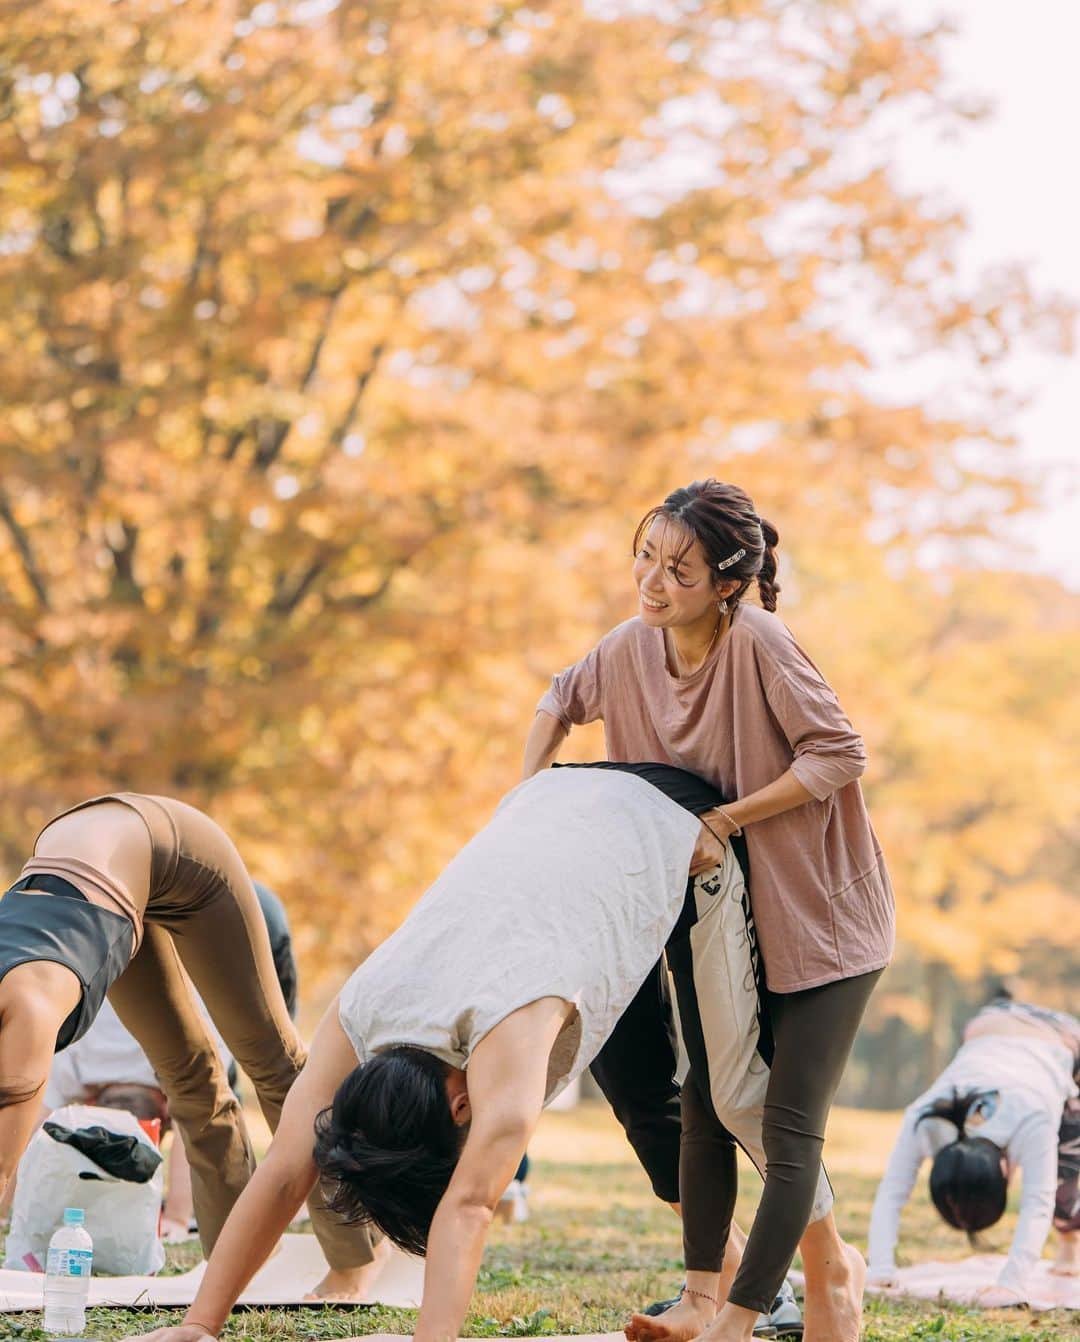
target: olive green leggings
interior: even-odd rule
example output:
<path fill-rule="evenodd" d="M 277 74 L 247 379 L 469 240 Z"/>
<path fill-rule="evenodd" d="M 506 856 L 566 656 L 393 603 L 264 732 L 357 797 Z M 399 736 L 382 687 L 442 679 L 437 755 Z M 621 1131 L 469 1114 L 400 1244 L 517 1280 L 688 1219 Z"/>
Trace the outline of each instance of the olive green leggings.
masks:
<path fill-rule="evenodd" d="M 775 1041 L 764 1105 L 763 1140 L 766 1162 L 764 1190 L 728 1300 L 758 1312 L 769 1312 L 811 1216 L 819 1181 L 826 1120 L 868 1001 L 882 970 L 800 992 L 764 995 Z M 683 1137 L 679 1163 L 686 1269 L 719 1273 L 734 1209 L 736 1189 L 735 1139 L 717 1118 L 692 1056 L 691 1070 L 682 1090 Z"/>

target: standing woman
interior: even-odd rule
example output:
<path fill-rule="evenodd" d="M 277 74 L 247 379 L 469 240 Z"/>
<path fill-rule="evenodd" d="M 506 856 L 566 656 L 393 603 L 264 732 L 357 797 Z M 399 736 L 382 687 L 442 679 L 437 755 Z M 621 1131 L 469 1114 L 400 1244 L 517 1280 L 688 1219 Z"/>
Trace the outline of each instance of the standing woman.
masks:
<path fill-rule="evenodd" d="M 749 1340 L 758 1313 L 769 1309 L 807 1225 L 814 1199 L 826 1118 L 871 992 L 890 957 L 895 936 L 892 889 L 857 779 L 866 767 L 863 744 L 819 671 L 776 615 L 776 531 L 740 488 L 711 479 L 677 490 L 641 520 L 633 542 L 639 614 L 608 633 L 583 659 L 557 676 L 541 702 L 525 749 L 526 776 L 552 764 L 572 726 L 602 719 L 611 761 L 662 761 L 699 775 L 734 801 L 704 816 L 715 835 L 718 862 L 727 838 L 744 831 L 749 855 L 751 898 L 764 965 L 775 1047 L 763 1121 L 767 1171 L 760 1205 L 726 1302 L 717 1302 L 717 1263 L 687 1263 L 687 1287 L 680 1304 L 642 1329 L 639 1336 L 693 1337 L 705 1330 L 711 1342 Z M 801 1246 L 809 1277 L 820 1283 L 806 1298 L 806 1342 L 854 1342 L 858 1338 L 865 1265 L 856 1250 L 842 1243 L 831 1215 L 808 1229 Z M 764 610 L 742 602 L 755 581 Z"/>

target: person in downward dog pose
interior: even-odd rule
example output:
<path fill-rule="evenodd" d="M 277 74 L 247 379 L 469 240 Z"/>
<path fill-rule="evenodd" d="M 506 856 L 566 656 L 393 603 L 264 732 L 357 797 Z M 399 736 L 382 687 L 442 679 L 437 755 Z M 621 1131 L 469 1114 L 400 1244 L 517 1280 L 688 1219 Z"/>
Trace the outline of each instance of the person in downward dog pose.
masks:
<path fill-rule="evenodd" d="M 1004 1213 L 1009 1180 L 1015 1171 L 1023 1173 L 1019 1216 L 1010 1252 L 997 1282 L 978 1293 L 977 1302 L 991 1308 L 1026 1302 L 1031 1275 L 1053 1224 L 1061 1238 L 1053 1271 L 1068 1275 L 1080 1274 L 1080 1106 L 1077 1101 L 1080 1072 L 1080 1020 L 1065 1013 L 1015 1001 L 1004 995 L 990 1002 L 966 1025 L 962 1047 L 937 1080 L 908 1107 L 874 1204 L 869 1233 L 869 1279 L 883 1286 L 897 1283 L 895 1254 L 900 1216 L 924 1160 L 931 1159 L 930 1193 L 937 1210 L 948 1224 L 972 1235 L 995 1224 Z"/>
<path fill-rule="evenodd" d="M 819 671 L 776 615 L 776 529 L 758 515 L 750 498 L 736 486 L 708 479 L 675 491 L 641 520 L 634 541 L 634 569 L 640 613 L 608 633 L 582 660 L 555 677 L 539 707 L 526 747 L 526 775 L 553 762 L 573 725 L 603 720 L 609 760 L 662 760 L 694 772 L 732 801 L 704 816 L 715 835 L 717 861 L 727 839 L 745 828 L 751 871 L 751 898 L 764 967 L 774 1050 L 764 1111 L 765 1186 L 742 1260 L 724 1300 L 714 1263 L 688 1269 L 687 1290 L 679 1305 L 652 1320 L 636 1315 L 630 1330 L 638 1338 L 688 1339 L 704 1331 L 710 1342 L 743 1342 L 774 1297 L 802 1235 L 803 1265 L 807 1267 L 806 1336 L 813 1342 L 855 1342 L 859 1334 L 865 1263 L 853 1247 L 843 1244 L 831 1215 L 809 1226 L 828 1112 L 870 995 L 893 951 L 894 913 L 891 885 L 857 780 L 865 767 L 865 748 Z M 744 603 L 744 593 L 756 582 L 764 610 Z"/>
<path fill-rule="evenodd" d="M 304 1065 L 305 1052 L 289 1016 L 276 975 L 267 928 L 250 878 L 232 841 L 209 817 L 178 800 L 132 793 L 117 793 L 89 800 L 51 820 L 42 831 L 20 877 L 0 900 L 0 1199 L 37 1124 L 53 1054 L 85 1035 L 107 995 L 122 1023 L 145 1051 L 189 1157 L 194 1205 L 204 1253 L 209 1254 L 234 1203 L 251 1176 L 255 1162 L 241 1112 L 191 986 L 195 988 L 227 1046 L 249 1077 L 271 1130 L 276 1127 L 286 1095 Z M 356 1298 L 366 1293 L 381 1263 L 368 1230 L 344 1227 L 316 1200 L 311 1207 L 313 1221 L 331 1270 L 315 1290 L 323 1297 Z"/>
<path fill-rule="evenodd" d="M 693 875 L 682 913 L 666 945 L 664 960 L 654 967 L 589 1068 L 615 1113 L 656 1193 L 684 1219 L 684 1260 L 721 1263 L 720 1293 L 727 1289 L 740 1263 L 746 1239 L 732 1217 L 736 1181 L 735 1146 L 740 1144 L 763 1174 L 762 1108 L 772 1047 L 759 954 L 746 883 L 748 867 L 744 840 L 737 838 L 730 844 L 742 879 L 721 886 L 715 869 Z M 802 1336 L 802 1317 L 790 1282 L 783 1281 L 770 1310 L 761 1313 L 754 1336 Z M 688 780 L 688 776 L 661 766 L 606 763 L 586 767 L 628 769 L 649 778 Z M 696 779 L 688 793 L 697 808 L 723 803 L 719 792 Z M 814 1224 L 827 1215 L 832 1205 L 831 1191 L 822 1179 L 811 1219 Z M 691 1066 L 679 1085 L 678 1035 Z M 678 1300 L 657 1301 L 643 1312 L 651 1317 L 668 1311 Z"/>
<path fill-rule="evenodd" d="M 427 1255 L 424 1295 L 415 1342 L 457 1337 L 466 1313 L 495 1206 L 521 1158 L 543 1106 L 590 1063 L 677 928 L 693 939 L 695 991 L 731 1000 L 719 924 L 728 910 L 742 907 L 743 875 L 731 850 L 722 851 L 718 865 L 700 855 L 706 831 L 696 815 L 716 803 L 718 793 L 678 769 L 649 765 L 549 769 L 510 792 L 486 827 L 456 856 L 395 932 L 354 973 L 319 1025 L 304 1072 L 290 1093 L 271 1149 L 229 1218 L 184 1324 L 147 1335 L 155 1342 L 197 1342 L 218 1332 L 231 1307 L 319 1176 L 330 1205 L 349 1221 L 371 1222 L 402 1248 Z M 716 1058 L 713 1075 L 728 1079 L 732 1107 L 722 1117 L 763 1164 L 759 1119 L 749 1111 L 763 1090 L 759 1079 L 735 1074 L 759 1071 L 756 1050 L 739 1040 L 730 1044 L 740 1060 Z M 716 1188 L 711 1158 L 697 1163 L 699 1178 Z M 831 1194 L 820 1171 L 817 1197 L 826 1209 Z M 709 876 L 687 890 L 690 870 Z"/>
<path fill-rule="evenodd" d="M 163 1139 L 172 1129 L 167 1100 L 149 1059 L 132 1034 L 124 1027 L 107 997 L 85 1035 L 55 1054 L 43 1098 L 45 1112 L 75 1103 L 127 1110 L 141 1119 L 159 1119 Z M 275 972 L 290 1018 L 295 1019 L 298 993 L 297 973 L 287 912 L 279 896 L 259 880 L 252 882 L 268 931 Z M 166 1156 L 165 1193 L 160 1234 L 166 1242 L 187 1239 L 194 1228 L 191 1174 L 182 1140 L 174 1131 Z M 196 1002 L 224 1067 L 231 1088 L 240 1099 L 236 1063 L 196 993 Z"/>

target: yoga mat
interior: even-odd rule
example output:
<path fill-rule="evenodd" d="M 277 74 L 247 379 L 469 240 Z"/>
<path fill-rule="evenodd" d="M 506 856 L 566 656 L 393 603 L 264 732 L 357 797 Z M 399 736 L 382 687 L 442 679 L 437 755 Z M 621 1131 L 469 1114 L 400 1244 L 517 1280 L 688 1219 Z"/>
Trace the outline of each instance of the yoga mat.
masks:
<path fill-rule="evenodd" d="M 532 1342 L 626 1342 L 623 1332 L 605 1334 L 557 1335 L 545 1336 L 541 1339 L 533 1339 Z M 401 1335 L 381 1334 L 377 1333 L 359 1337 L 340 1339 L 340 1342 L 408 1342 Z M 521 1342 L 530 1342 L 530 1339 L 521 1339 Z"/>
<path fill-rule="evenodd" d="M 984 1254 L 953 1262 L 930 1262 L 898 1270 L 899 1286 L 884 1288 L 868 1284 L 866 1292 L 888 1298 L 911 1297 L 936 1301 L 942 1298 L 957 1303 L 970 1305 L 975 1303 L 973 1297 L 980 1287 L 994 1285 L 1006 1261 L 1005 1256 Z M 1061 1309 L 1080 1309 L 1080 1277 L 1059 1276 L 1051 1273 L 1049 1260 L 1043 1260 L 1032 1272 L 1029 1305 L 1034 1310 Z"/>
<path fill-rule="evenodd" d="M 303 1296 L 317 1284 L 328 1269 L 315 1235 L 290 1233 L 282 1238 L 276 1251 L 252 1281 L 238 1303 L 242 1305 L 301 1306 L 320 1307 L 320 1302 L 304 1301 Z M 166 1277 L 96 1277 L 91 1280 L 89 1301 L 90 1307 L 175 1307 L 191 1304 L 206 1268 L 204 1262 L 185 1274 Z M 368 1302 L 398 1307 L 418 1307 L 422 1291 L 423 1262 L 394 1250 L 377 1279 Z M 0 1269 L 0 1312 L 41 1310 L 44 1278 L 42 1274 Z"/>

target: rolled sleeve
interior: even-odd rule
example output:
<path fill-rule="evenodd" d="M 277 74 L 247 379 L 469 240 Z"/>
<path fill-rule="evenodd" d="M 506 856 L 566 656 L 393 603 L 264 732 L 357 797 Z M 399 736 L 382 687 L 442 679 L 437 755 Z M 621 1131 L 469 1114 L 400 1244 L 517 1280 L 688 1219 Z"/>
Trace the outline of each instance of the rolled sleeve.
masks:
<path fill-rule="evenodd" d="M 540 700 L 536 709 L 558 719 L 565 729 L 595 721 L 602 717 L 601 672 L 601 652 L 599 644 L 582 659 L 554 676 L 550 687 Z"/>
<path fill-rule="evenodd" d="M 863 741 L 841 708 L 835 693 L 808 659 L 794 656 L 763 667 L 763 683 L 768 704 L 793 750 L 792 773 L 816 800 L 823 800 L 840 788 L 858 779 L 866 768 L 866 753 Z"/>
<path fill-rule="evenodd" d="M 537 713 L 542 712 L 558 720 L 567 732 L 574 723 L 566 711 L 558 690 L 554 687 L 559 677 L 553 677 L 553 686 L 541 698 L 538 702 L 536 708 Z"/>

